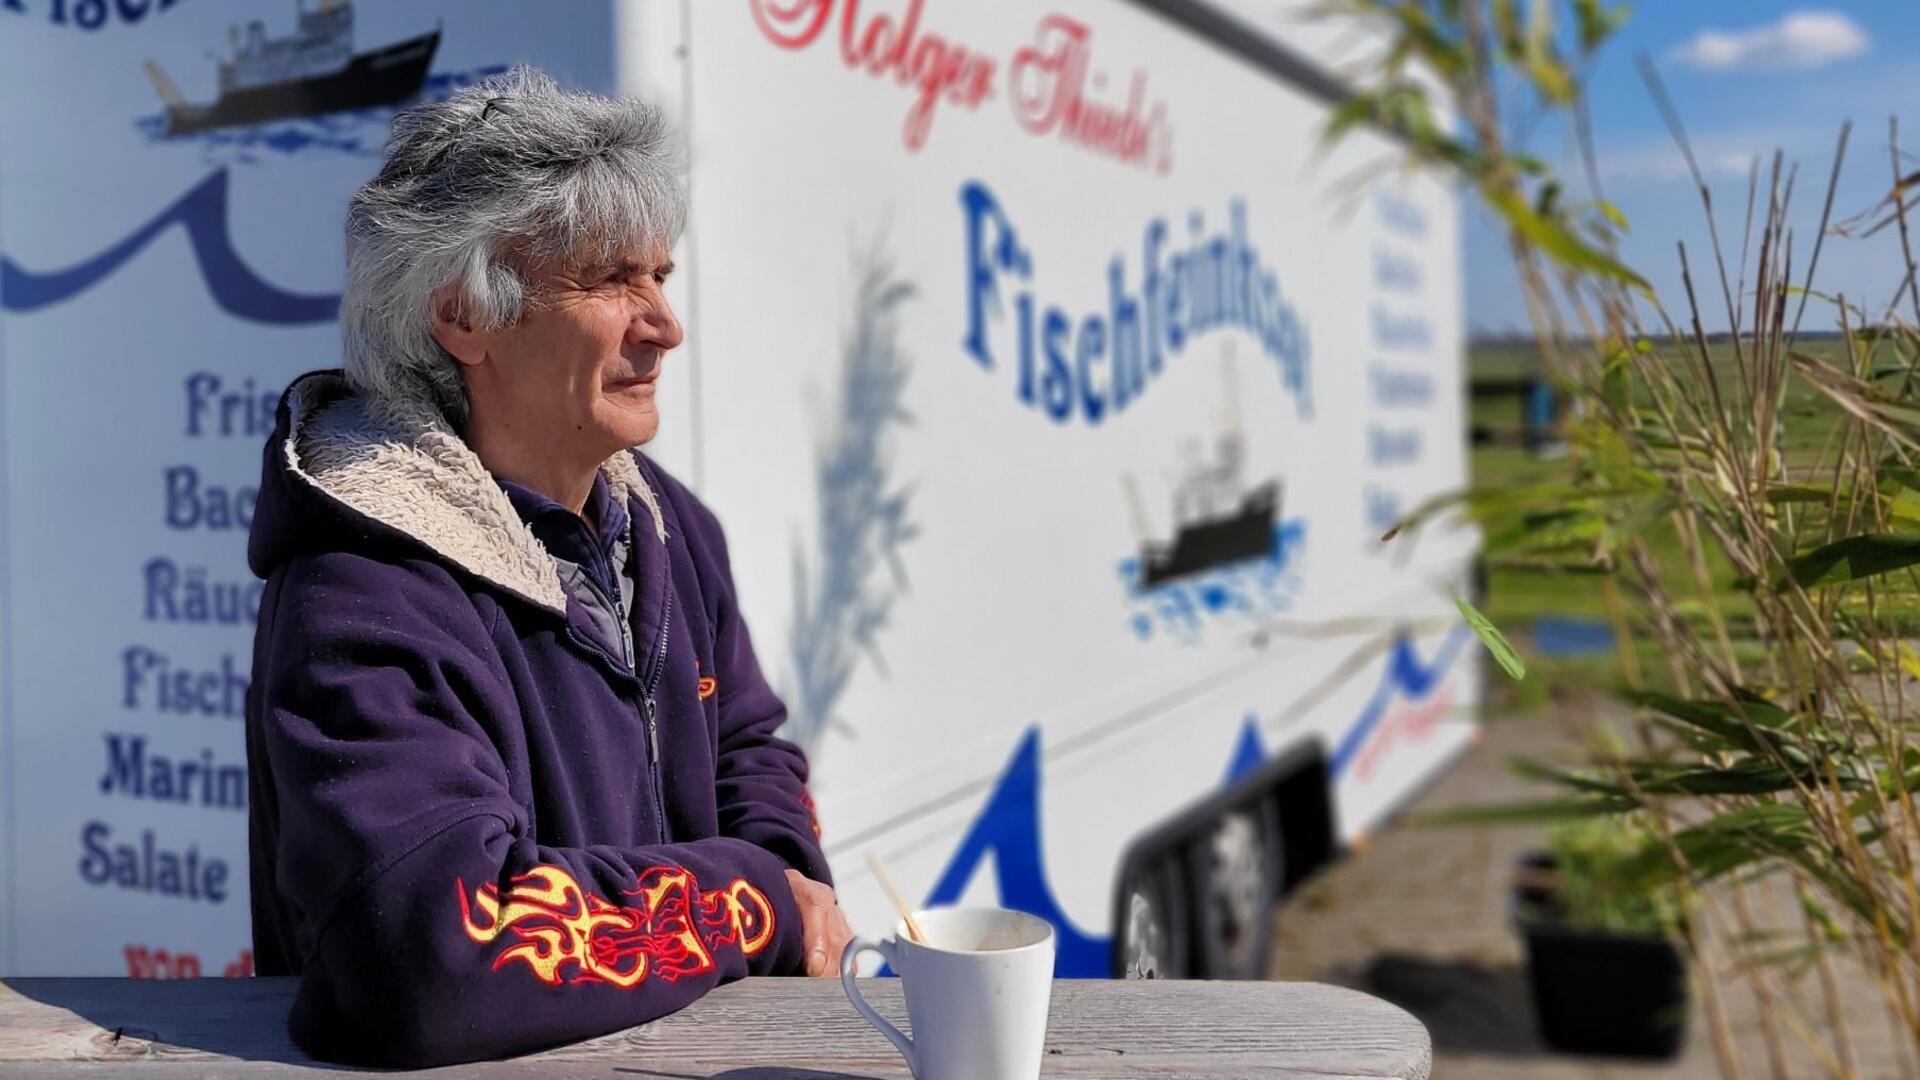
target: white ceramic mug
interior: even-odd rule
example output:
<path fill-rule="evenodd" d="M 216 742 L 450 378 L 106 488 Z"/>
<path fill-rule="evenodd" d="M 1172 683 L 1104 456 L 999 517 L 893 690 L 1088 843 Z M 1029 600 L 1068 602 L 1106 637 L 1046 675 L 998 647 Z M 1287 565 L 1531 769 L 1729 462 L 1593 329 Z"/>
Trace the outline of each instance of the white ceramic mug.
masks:
<path fill-rule="evenodd" d="M 902 1052 L 916 1080 L 1035 1080 L 1040 1074 L 1048 1018 L 1055 949 L 1053 928 L 1044 919 L 997 907 L 917 911 L 914 918 L 927 937 L 926 943 L 912 941 L 903 922 L 895 928 L 895 937 L 876 943 L 855 938 L 844 949 L 841 968 L 843 985 L 852 1005 Z M 913 1036 L 907 1036 L 873 1009 L 857 990 L 854 974 L 856 956 L 863 951 L 879 952 L 902 981 Z"/>

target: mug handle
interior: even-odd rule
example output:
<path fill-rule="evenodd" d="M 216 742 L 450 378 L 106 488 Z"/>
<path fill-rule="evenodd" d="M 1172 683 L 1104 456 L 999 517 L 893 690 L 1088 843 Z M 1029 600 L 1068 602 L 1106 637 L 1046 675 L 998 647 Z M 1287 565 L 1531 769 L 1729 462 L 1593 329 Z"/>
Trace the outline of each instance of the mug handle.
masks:
<path fill-rule="evenodd" d="M 918 1078 L 919 1072 L 912 1040 L 876 1011 L 861 995 L 855 984 L 855 960 L 862 951 L 878 952 L 897 973 L 900 967 L 894 941 L 886 940 L 873 942 L 855 938 L 845 946 L 841 960 L 841 981 L 849 1001 L 864 1018 L 890 1040 L 902 1054 L 912 1074 Z"/>

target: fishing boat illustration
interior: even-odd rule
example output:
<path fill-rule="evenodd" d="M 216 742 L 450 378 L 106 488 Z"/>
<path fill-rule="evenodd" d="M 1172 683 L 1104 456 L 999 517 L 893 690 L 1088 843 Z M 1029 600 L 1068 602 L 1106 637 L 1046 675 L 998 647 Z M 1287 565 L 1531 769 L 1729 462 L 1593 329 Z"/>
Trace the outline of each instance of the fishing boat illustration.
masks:
<path fill-rule="evenodd" d="M 1263 557 L 1273 551 L 1275 523 L 1280 519 L 1282 489 L 1278 480 L 1269 480 L 1249 488 L 1244 484 L 1245 446 L 1240 427 L 1230 357 L 1226 361 L 1227 387 L 1224 423 L 1211 462 L 1201 458 L 1197 442 L 1190 441 L 1184 449 L 1181 474 L 1174 486 L 1173 513 L 1175 530 L 1170 541 L 1143 540 L 1139 560 L 1139 582 L 1142 589 L 1225 564 Z M 1144 538 L 1150 533 L 1132 477 L 1125 478 L 1138 530 Z"/>
<path fill-rule="evenodd" d="M 395 104 L 420 91 L 441 36 L 438 29 L 358 55 L 353 52 L 354 11 L 350 0 L 296 0 L 296 28 L 290 36 L 271 38 L 260 20 L 229 28 L 229 56 L 216 58 L 220 92 L 211 104 L 189 103 L 155 61 L 146 60 L 146 72 L 164 106 L 167 136 L 279 118 Z"/>

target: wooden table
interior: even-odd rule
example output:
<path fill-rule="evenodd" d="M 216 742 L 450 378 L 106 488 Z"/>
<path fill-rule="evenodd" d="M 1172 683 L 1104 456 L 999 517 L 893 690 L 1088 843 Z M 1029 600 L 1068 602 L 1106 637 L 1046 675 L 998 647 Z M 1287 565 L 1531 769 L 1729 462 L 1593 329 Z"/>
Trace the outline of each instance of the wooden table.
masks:
<path fill-rule="evenodd" d="M 1306 983 L 1060 981 L 1055 983 L 1044 1075 L 1067 1077 L 1239 1078 L 1243 1077 L 1428 1079 L 1431 1060 L 1430 1038 L 1420 1022 L 1393 1005 L 1353 990 Z M 312 1062 L 291 1045 L 284 1031 L 296 980 L 257 978 L 162 982 L 119 979 L 0 979 L 0 1075 L 89 1076 L 104 1072 L 145 1078 L 335 1076 L 351 1071 Z M 855 1015 L 836 980 L 750 979 L 721 988 L 676 1016 L 532 1056 L 442 1070 L 448 1075 L 765 1080 L 837 1080 L 908 1076 L 890 1043 Z M 861 986 L 880 1012 L 905 1021 L 898 980 L 867 980 Z"/>

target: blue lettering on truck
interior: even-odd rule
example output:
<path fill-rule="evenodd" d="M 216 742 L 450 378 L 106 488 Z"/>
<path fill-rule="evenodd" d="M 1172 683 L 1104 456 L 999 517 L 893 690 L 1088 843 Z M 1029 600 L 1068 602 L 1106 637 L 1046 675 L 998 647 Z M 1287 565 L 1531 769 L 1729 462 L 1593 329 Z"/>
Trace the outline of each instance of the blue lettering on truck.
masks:
<path fill-rule="evenodd" d="M 958 194 L 965 225 L 966 328 L 961 347 L 985 369 L 996 369 L 1011 315 L 1016 393 L 1021 403 L 1061 424 L 1077 418 L 1092 426 L 1128 408 L 1195 336 L 1214 330 L 1239 329 L 1253 336 L 1274 364 L 1302 419 L 1311 415 L 1310 334 L 1297 309 L 1280 292 L 1278 276 L 1248 239 L 1246 206 L 1240 199 L 1229 202 L 1227 231 L 1206 233 L 1204 216 L 1197 210 L 1188 215 L 1186 243 L 1173 247 L 1165 219 L 1149 220 L 1142 233 L 1142 276 L 1138 294 L 1129 286 L 1125 256 L 1116 254 L 1106 267 L 1107 309 L 1077 316 L 1056 305 L 1043 305 L 1034 296 L 1035 257 L 988 185 L 975 179 L 962 185 Z"/>

